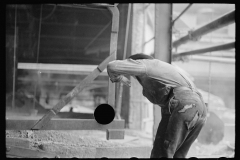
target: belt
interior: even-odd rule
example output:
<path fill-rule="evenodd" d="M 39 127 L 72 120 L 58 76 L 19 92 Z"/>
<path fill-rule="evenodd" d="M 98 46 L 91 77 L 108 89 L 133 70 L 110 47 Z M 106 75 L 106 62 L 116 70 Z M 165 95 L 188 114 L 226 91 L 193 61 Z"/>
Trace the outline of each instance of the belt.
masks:
<path fill-rule="evenodd" d="M 173 89 L 173 93 L 186 90 L 191 91 L 199 96 L 200 98 L 203 102 L 204 103 L 205 103 L 202 96 L 195 88 L 191 88 L 184 86 L 179 86 L 181 87 L 177 87 Z"/>

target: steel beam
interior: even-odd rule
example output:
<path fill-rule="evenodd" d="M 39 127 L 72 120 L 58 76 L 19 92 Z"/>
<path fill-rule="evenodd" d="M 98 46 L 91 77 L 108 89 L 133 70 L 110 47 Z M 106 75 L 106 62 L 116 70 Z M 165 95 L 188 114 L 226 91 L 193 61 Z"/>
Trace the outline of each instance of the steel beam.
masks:
<path fill-rule="evenodd" d="M 112 14 L 112 29 L 111 33 L 110 48 L 110 53 L 116 52 L 117 50 L 118 35 L 119 29 L 119 11 L 117 7 L 115 6 L 113 7 L 108 7 L 109 10 Z M 111 82 L 110 78 L 109 77 L 109 81 L 108 98 L 108 104 L 115 108 L 115 97 L 116 93 L 115 92 L 116 88 L 116 84 Z M 116 53 L 113 58 L 116 60 Z"/>
<path fill-rule="evenodd" d="M 168 4 L 160 3 L 159 4 L 155 4 L 155 40 L 154 44 L 155 52 L 155 58 L 166 62 L 169 63 L 171 63 L 171 56 L 172 32 L 171 28 L 172 30 L 172 4 Z M 158 105 L 154 105 L 153 112 L 154 119 L 153 132 L 153 141 L 156 134 L 159 123 L 161 119 L 161 109 Z"/>
<path fill-rule="evenodd" d="M 235 10 L 234 10 L 222 16 L 207 24 L 194 31 L 191 32 L 187 35 L 183 37 L 178 40 L 174 41 L 172 45 L 175 49 L 176 48 L 181 45 L 191 40 L 196 39 L 204 35 L 214 31 L 218 29 L 226 26 L 231 24 L 235 22 Z"/>
<path fill-rule="evenodd" d="M 235 42 L 230 42 L 232 43 L 229 43 L 217 46 L 207 48 L 195 50 L 192 51 L 184 52 L 177 54 L 173 54 L 173 57 L 171 57 L 175 60 L 179 59 L 180 57 L 185 56 L 194 55 L 201 54 L 209 52 L 219 51 L 222 50 L 226 50 L 230 49 L 235 48 Z"/>
<path fill-rule="evenodd" d="M 159 59 L 168 63 L 171 63 L 171 44 L 172 40 L 171 38 L 172 32 L 171 28 L 172 16 L 172 4 L 155 4 L 155 58 L 158 59 Z"/>
<path fill-rule="evenodd" d="M 93 119 L 59 119 L 55 118 L 57 119 L 53 119 L 47 124 L 46 124 L 42 130 L 97 130 L 116 129 L 124 129 L 125 123 L 125 121 L 123 120 L 115 120 L 111 122 L 112 123 L 106 125 L 102 125 L 98 123 Z M 36 119 L 27 119 L 29 120 L 23 119 L 7 119 L 6 122 L 6 130 L 31 130 L 32 126 L 39 120 Z"/>

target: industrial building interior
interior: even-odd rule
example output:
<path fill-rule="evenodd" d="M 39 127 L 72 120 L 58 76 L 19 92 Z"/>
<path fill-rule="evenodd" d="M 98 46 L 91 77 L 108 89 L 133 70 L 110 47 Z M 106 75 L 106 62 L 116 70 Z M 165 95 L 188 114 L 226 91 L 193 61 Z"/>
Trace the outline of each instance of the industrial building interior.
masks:
<path fill-rule="evenodd" d="M 210 3 L 206 4 L 196 3 L 179 3 L 167 4 L 172 10 L 166 10 L 169 15 L 164 15 L 165 12 L 157 10 L 157 6 L 162 7 L 163 4 L 145 3 L 92 3 L 80 4 L 16 4 L 6 5 L 6 41 L 5 46 L 6 54 L 6 144 L 14 145 L 17 153 L 18 147 L 22 147 L 22 140 L 28 140 L 24 144 L 31 142 L 27 147 L 33 150 L 39 150 L 49 152 L 49 157 L 57 155 L 61 157 L 96 158 L 102 157 L 115 158 L 129 158 L 133 157 L 148 158 L 150 153 L 156 130 L 161 117 L 157 115 L 161 110 L 148 101 L 141 93 L 141 87 L 134 78 L 131 78 L 132 88 L 124 87 L 120 83 L 110 84 L 109 78 L 105 68 L 94 80 L 90 82 L 57 113 L 53 118 L 64 120 L 72 119 L 77 120 L 82 124 L 88 122 L 95 125 L 93 111 L 101 104 L 111 102 L 119 117 L 115 117 L 116 125 L 112 125 L 109 129 L 118 129 L 117 123 L 121 124 L 120 130 L 124 135 L 124 139 L 106 140 L 105 130 L 109 128 L 74 129 L 75 123 L 71 125 L 72 129 L 64 132 L 60 125 L 54 129 L 37 131 L 7 127 L 11 120 L 24 120 L 28 126 L 27 121 L 40 119 L 46 114 L 92 72 L 96 67 L 110 56 L 114 50 L 116 54 L 114 59 L 121 60 L 137 53 L 144 53 L 168 62 L 182 70 L 193 80 L 209 107 L 209 117 L 205 126 L 189 151 L 188 157 L 206 158 L 232 157 L 235 153 L 235 34 L 235 4 Z M 165 34 L 157 30 L 163 21 L 171 26 Z M 160 54 L 164 51 L 159 51 L 163 45 L 170 45 L 169 50 L 170 54 Z M 160 41 L 164 35 L 168 38 L 171 44 Z M 27 157 L 35 155 L 26 150 Z M 118 146 L 125 148 L 119 151 Z M 18 154 L 11 157 L 22 157 Z M 163 44 L 155 44 L 159 41 Z M 24 128 L 25 124 L 19 126 Z M 99 148 L 103 148 L 100 153 Z M 96 148 L 93 152 L 92 148 Z"/>

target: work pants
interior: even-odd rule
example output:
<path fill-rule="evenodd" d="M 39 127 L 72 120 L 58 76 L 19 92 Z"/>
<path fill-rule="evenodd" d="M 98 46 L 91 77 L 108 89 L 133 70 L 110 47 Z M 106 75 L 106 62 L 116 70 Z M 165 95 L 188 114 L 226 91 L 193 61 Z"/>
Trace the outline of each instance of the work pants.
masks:
<path fill-rule="evenodd" d="M 170 158 L 185 158 L 192 144 L 198 136 L 202 128 L 206 121 L 207 109 L 205 104 L 201 96 L 195 92 L 189 89 L 185 90 L 179 89 L 180 90 L 174 89 L 173 92 L 173 97 L 169 100 L 169 104 L 167 108 L 169 112 L 162 112 L 162 118 L 157 131 L 154 142 L 153 147 L 151 154 L 151 158 L 159 158 L 163 157 Z"/>

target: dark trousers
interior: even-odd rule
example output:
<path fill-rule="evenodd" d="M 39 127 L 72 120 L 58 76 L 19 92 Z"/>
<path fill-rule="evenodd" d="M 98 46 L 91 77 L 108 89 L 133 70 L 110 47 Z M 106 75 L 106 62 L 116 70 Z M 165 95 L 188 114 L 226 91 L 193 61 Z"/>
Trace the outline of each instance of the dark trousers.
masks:
<path fill-rule="evenodd" d="M 159 158 L 163 157 L 172 158 L 185 158 L 192 144 L 196 139 L 206 121 L 207 109 L 202 99 L 197 93 L 190 90 L 181 90 L 179 91 L 174 91 L 173 94 L 174 96 L 170 99 L 169 104 L 168 108 L 167 106 L 168 114 L 166 112 L 162 112 L 162 118 L 157 131 L 151 154 L 151 158 Z"/>

